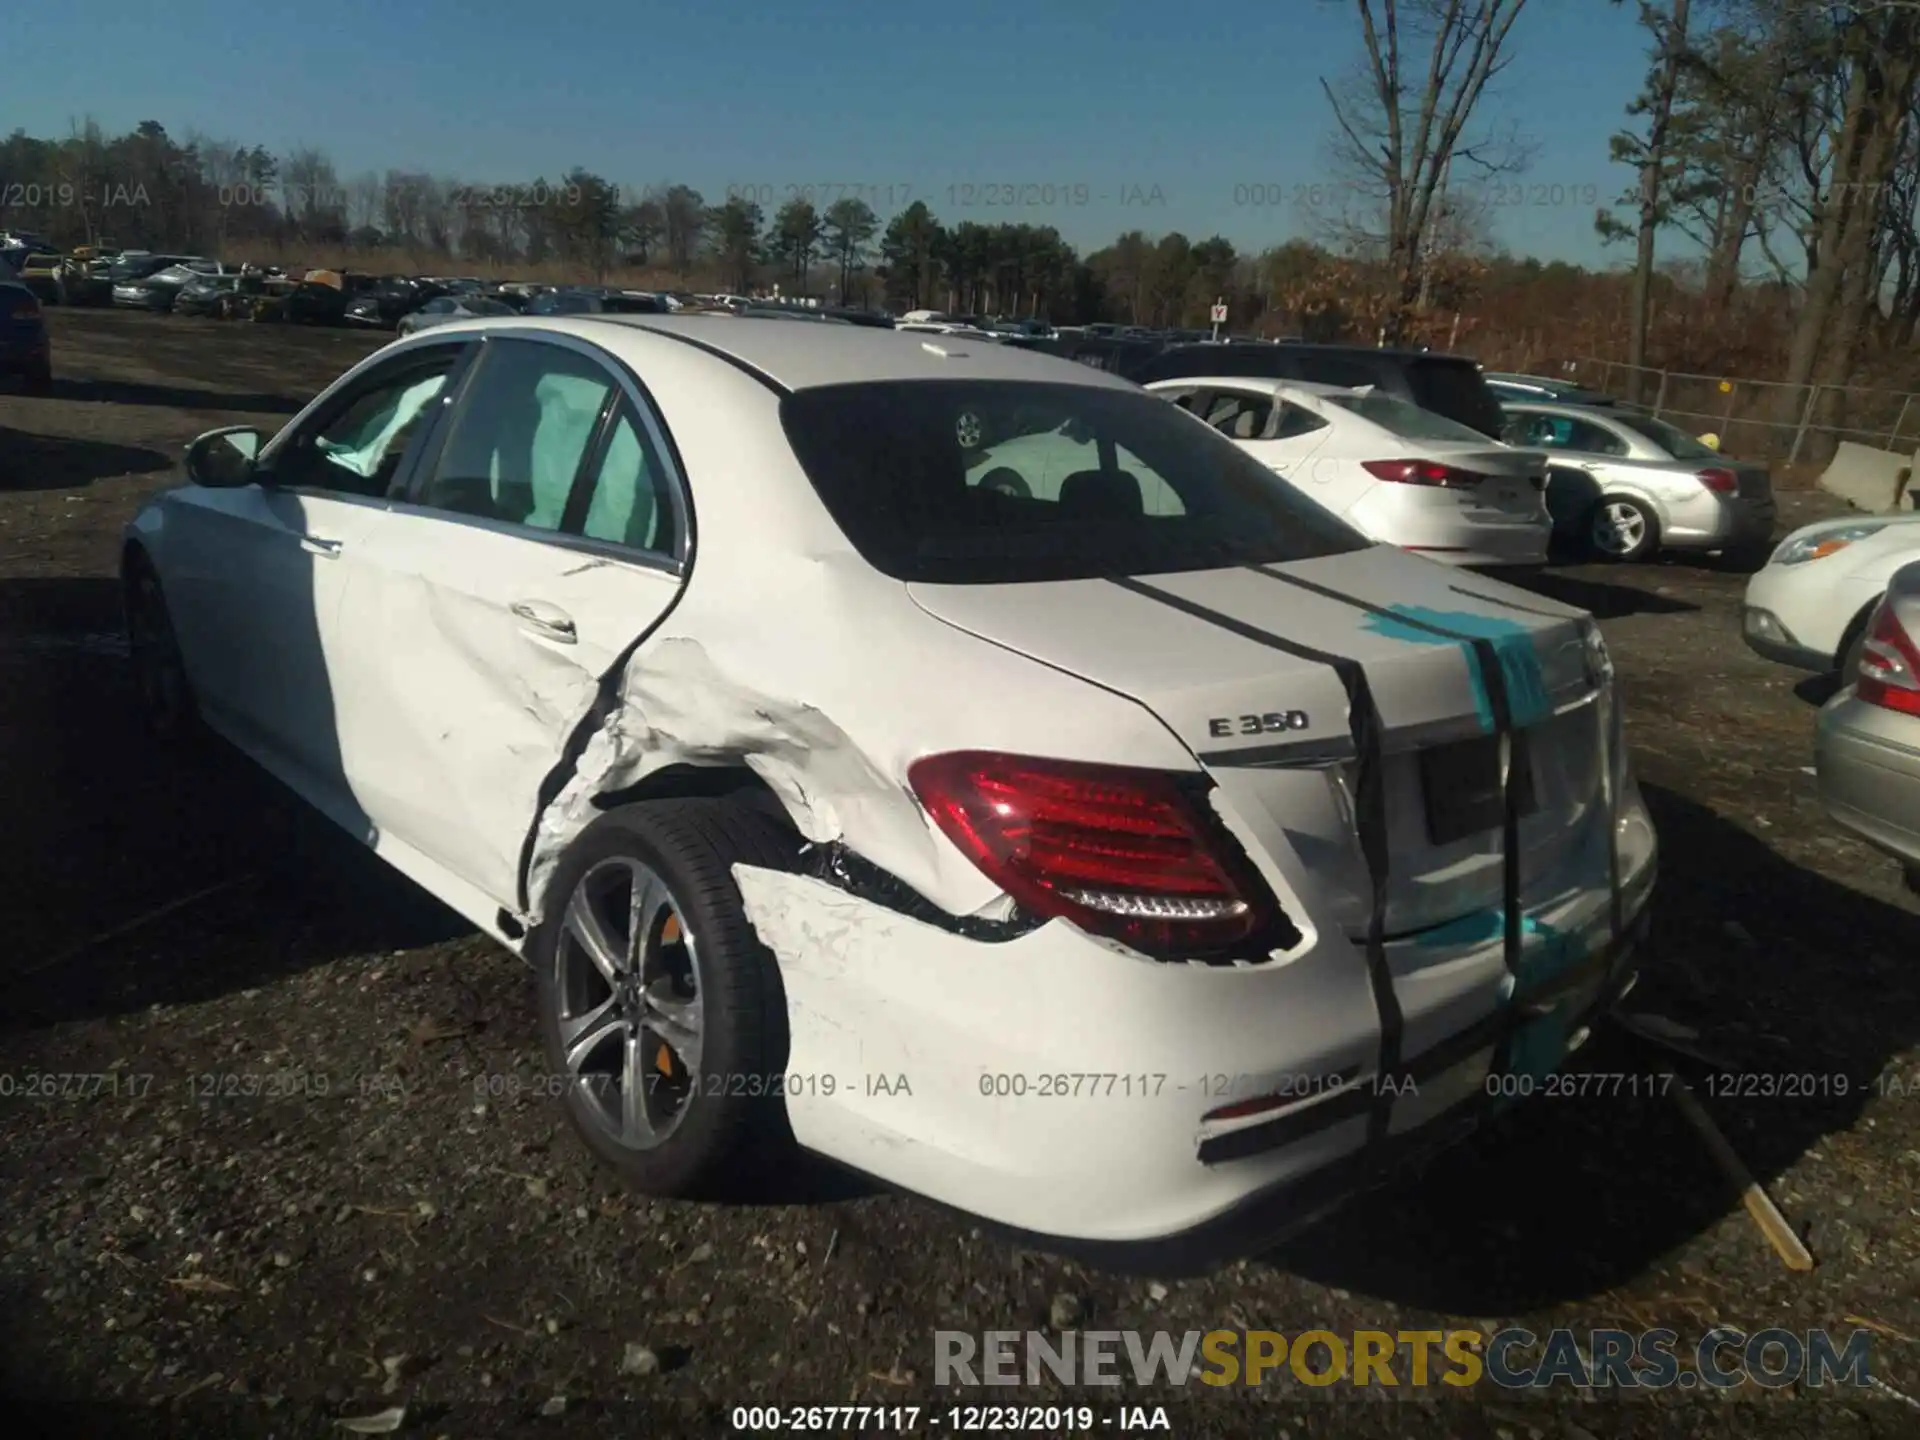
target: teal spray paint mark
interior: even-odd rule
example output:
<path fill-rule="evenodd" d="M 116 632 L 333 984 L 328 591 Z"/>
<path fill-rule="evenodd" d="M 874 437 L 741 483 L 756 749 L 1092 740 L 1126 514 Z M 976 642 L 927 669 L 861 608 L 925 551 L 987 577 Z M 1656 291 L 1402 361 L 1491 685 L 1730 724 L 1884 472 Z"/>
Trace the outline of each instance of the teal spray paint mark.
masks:
<path fill-rule="evenodd" d="M 1478 718 L 1483 732 L 1494 732 L 1493 706 L 1471 639 L 1491 641 L 1504 679 L 1512 723 L 1519 729 L 1541 722 L 1553 713 L 1544 675 L 1528 626 L 1502 617 L 1395 604 L 1388 615 L 1370 614 L 1364 627 L 1371 632 L 1417 644 L 1457 646 L 1463 653 L 1473 687 Z M 1507 982 L 1523 993 L 1548 983 L 1584 959 L 1588 950 L 1580 938 L 1532 917 L 1523 917 L 1519 974 Z M 1548 1014 L 1515 1029 L 1509 1048 L 1510 1072 L 1538 1079 L 1556 1071 L 1566 1060 L 1571 1032 L 1571 1004 L 1563 1004 Z M 1503 936 L 1504 916 L 1499 908 L 1476 912 L 1421 934 L 1418 944 L 1443 947 L 1488 943 Z M 1431 626 L 1470 638 L 1458 641 L 1420 627 Z"/>
<path fill-rule="evenodd" d="M 1546 985 L 1585 959 L 1589 950 L 1581 938 L 1530 916 L 1522 919 L 1522 947 L 1519 972 L 1512 983 L 1521 993 Z M 1572 999 L 1550 1013 L 1515 1029 L 1509 1049 L 1510 1073 L 1540 1079 L 1558 1070 L 1566 1059 L 1572 1031 Z M 1448 947 L 1489 943 L 1503 934 L 1501 911 L 1491 909 L 1475 912 L 1422 933 L 1415 942 L 1424 947 Z"/>
<path fill-rule="evenodd" d="M 1458 611 L 1441 611 L 1419 606 L 1394 605 L 1390 615 L 1370 614 L 1363 627 L 1368 631 L 1411 643 L 1458 646 L 1463 652 L 1473 684 L 1476 708 L 1482 731 L 1494 731 L 1493 707 L 1470 639 L 1484 639 L 1492 642 L 1505 683 L 1514 726 L 1527 727 L 1547 718 L 1553 713 L 1543 670 L 1527 626 L 1505 618 Z M 1469 640 L 1454 640 L 1421 628 L 1425 624 L 1466 636 Z"/>

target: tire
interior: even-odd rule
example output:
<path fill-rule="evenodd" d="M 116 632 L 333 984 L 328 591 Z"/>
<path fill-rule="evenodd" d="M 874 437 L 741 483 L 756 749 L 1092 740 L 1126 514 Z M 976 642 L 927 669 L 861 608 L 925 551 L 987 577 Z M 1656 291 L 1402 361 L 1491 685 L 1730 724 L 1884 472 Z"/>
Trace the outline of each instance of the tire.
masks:
<path fill-rule="evenodd" d="M 550 911 L 531 936 L 526 954 L 538 978 L 542 1045 L 570 1124 L 595 1157 L 639 1192 L 660 1197 L 721 1198 L 749 1189 L 794 1149 L 780 1082 L 788 1057 L 787 1008 L 777 963 L 748 922 L 731 869 L 735 862 L 788 870 L 799 845 L 794 835 L 769 815 L 730 799 L 686 798 L 642 803 L 605 813 L 577 839 L 554 874 Z M 661 903 L 644 926 L 639 985 L 633 983 L 630 905 L 636 884 L 647 894 L 656 883 Z M 596 929 L 590 918 L 614 960 L 610 968 L 595 964 L 582 937 Z M 599 1035 L 570 1060 L 566 1035 L 584 1024 L 584 1034 Z M 630 1115 L 627 1095 L 640 1102 Z"/>
<path fill-rule="evenodd" d="M 1880 603 L 1877 597 L 1850 624 L 1843 637 L 1838 654 L 1838 666 L 1835 675 L 1841 688 L 1852 684 L 1864 652 L 1867 624 Z"/>
<path fill-rule="evenodd" d="M 1589 513 L 1583 528 L 1587 547 L 1595 558 L 1618 563 L 1632 563 L 1647 559 L 1658 551 L 1660 542 L 1658 519 L 1647 505 L 1629 496 L 1601 496 Z"/>
<path fill-rule="evenodd" d="M 1736 573 L 1752 574 L 1764 567 L 1774 548 L 1771 542 L 1729 548 L 1722 552 L 1720 559 L 1723 567 Z"/>
<path fill-rule="evenodd" d="M 980 482 L 980 489 L 1023 499 L 1031 499 L 1031 490 L 1023 478 L 1012 467 L 1000 466 L 988 472 Z"/>
<path fill-rule="evenodd" d="M 24 388 L 28 394 L 43 397 L 52 394 L 53 378 L 50 366 L 44 366 L 27 372 L 24 378 Z"/>
<path fill-rule="evenodd" d="M 144 554 L 137 552 L 127 561 L 123 581 L 130 657 L 143 728 L 155 739 L 171 747 L 186 748 L 198 745 L 205 732 L 158 575 Z"/>

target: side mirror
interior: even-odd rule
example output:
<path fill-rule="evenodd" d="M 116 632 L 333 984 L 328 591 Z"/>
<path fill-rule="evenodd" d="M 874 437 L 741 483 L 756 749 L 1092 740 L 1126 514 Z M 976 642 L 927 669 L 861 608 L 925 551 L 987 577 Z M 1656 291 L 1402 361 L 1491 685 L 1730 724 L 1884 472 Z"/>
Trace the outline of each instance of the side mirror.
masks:
<path fill-rule="evenodd" d="M 228 427 L 203 433 L 189 444 L 185 453 L 185 470 L 189 482 L 209 488 L 239 488 L 253 482 L 257 458 L 267 437 L 259 430 L 249 427 Z"/>

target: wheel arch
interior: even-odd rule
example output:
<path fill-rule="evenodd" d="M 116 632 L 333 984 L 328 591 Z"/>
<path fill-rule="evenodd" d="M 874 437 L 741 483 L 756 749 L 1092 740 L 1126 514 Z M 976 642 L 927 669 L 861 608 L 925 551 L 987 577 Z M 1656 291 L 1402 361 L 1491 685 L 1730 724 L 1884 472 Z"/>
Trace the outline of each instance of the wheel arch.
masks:
<path fill-rule="evenodd" d="M 777 794 L 759 774 L 745 764 L 700 765 L 689 763 L 675 763 L 659 768 L 633 784 L 600 793 L 593 800 L 594 807 L 602 813 L 665 799 L 728 798 L 762 811 L 794 831 L 797 842 L 801 832 Z"/>
<path fill-rule="evenodd" d="M 1832 657 L 1832 663 L 1844 682 L 1845 660 L 1849 651 L 1864 631 L 1872 616 L 1885 596 L 1884 589 L 1863 604 L 1842 630 Z"/>

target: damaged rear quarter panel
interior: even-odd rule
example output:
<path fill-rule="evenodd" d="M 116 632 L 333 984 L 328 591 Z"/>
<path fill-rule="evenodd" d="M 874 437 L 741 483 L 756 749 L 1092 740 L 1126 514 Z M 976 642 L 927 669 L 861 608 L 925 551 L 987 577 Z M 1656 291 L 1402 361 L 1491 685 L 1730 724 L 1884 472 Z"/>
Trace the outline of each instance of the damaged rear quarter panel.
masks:
<path fill-rule="evenodd" d="M 673 362 L 646 376 L 680 451 L 697 520 L 695 552 L 683 599 L 603 687 L 609 703 L 577 721 L 586 741 L 534 825 L 527 890 L 532 919 L 544 912 L 554 866 L 569 843 L 598 814 L 595 798 L 624 789 L 670 764 L 745 765 L 767 782 L 807 840 L 837 840 L 896 876 L 952 915 L 971 915 L 1003 898 L 998 888 L 935 832 L 906 784 L 907 767 L 927 753 L 981 749 L 1181 770 L 1196 769 L 1192 754 L 1143 706 L 944 625 L 914 605 L 904 585 L 877 573 L 848 545 L 785 444 L 776 395 L 715 361 L 691 384 L 684 348 L 664 340 Z"/>

